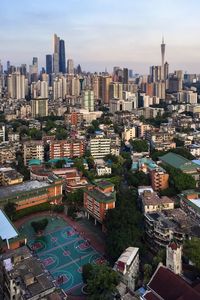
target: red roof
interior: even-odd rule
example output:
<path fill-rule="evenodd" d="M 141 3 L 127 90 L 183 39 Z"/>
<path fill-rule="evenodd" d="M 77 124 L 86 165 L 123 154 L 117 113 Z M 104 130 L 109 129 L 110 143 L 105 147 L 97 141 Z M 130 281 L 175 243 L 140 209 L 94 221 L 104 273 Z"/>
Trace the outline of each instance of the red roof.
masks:
<path fill-rule="evenodd" d="M 179 276 L 175 274 L 164 266 L 160 266 L 156 271 L 154 275 L 148 285 L 150 289 L 155 295 L 159 295 L 161 297 L 165 300 L 200 300 L 200 293 L 192 287 L 183 279 Z"/>
<path fill-rule="evenodd" d="M 157 297 L 157 296 L 153 294 L 154 293 L 150 291 L 148 292 L 144 295 L 144 299 L 147 300 L 159 300 L 161 299 Z"/>

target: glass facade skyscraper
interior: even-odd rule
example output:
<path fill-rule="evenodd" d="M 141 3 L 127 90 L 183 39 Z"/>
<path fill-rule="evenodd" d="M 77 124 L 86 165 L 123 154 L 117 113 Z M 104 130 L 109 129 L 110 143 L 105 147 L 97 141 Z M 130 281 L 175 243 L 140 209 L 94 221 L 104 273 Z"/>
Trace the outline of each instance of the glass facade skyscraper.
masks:
<path fill-rule="evenodd" d="M 63 73 L 63 74 L 66 73 L 66 66 L 65 51 L 65 44 L 64 40 L 60 40 L 59 45 L 60 43 L 59 48 L 59 71 Z"/>
<path fill-rule="evenodd" d="M 46 73 L 48 74 L 52 74 L 52 70 L 53 72 L 52 67 L 52 55 L 48 54 L 47 56 L 46 54 Z"/>

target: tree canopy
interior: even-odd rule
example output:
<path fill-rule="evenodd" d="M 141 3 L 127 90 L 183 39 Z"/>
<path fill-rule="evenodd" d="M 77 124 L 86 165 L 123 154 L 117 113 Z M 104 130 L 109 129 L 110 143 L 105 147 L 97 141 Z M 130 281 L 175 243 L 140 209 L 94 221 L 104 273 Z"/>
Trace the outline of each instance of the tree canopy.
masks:
<path fill-rule="evenodd" d="M 12 220 L 16 212 L 16 204 L 13 202 L 9 202 L 7 203 L 6 203 L 4 207 L 4 211 L 8 217 Z"/>
<path fill-rule="evenodd" d="M 198 238 L 193 238 L 190 240 L 185 241 L 183 248 L 183 252 L 186 257 L 194 264 L 199 271 L 200 271 L 200 239 Z"/>
<path fill-rule="evenodd" d="M 48 224 L 48 220 L 49 219 L 45 218 L 38 221 L 35 221 L 31 222 L 31 225 L 36 233 L 38 233 L 44 230 Z"/>
<path fill-rule="evenodd" d="M 134 151 L 137 152 L 148 152 L 148 142 L 145 140 L 137 139 L 135 140 L 130 140 L 131 146 L 132 146 Z"/>
<path fill-rule="evenodd" d="M 126 190 L 120 191 L 117 195 L 116 209 L 108 210 L 104 223 L 106 230 L 106 252 L 109 259 L 111 263 L 114 263 L 125 249 L 130 246 L 135 246 L 133 247 L 141 246 L 140 242 L 142 237 L 142 226 L 143 226 L 141 213 L 139 211 L 136 206 L 136 200 L 137 196 L 135 192 L 127 189 Z"/>
<path fill-rule="evenodd" d="M 92 269 L 90 270 L 89 271 L 89 276 L 87 279 L 87 289 L 89 293 L 88 299 L 91 300 L 103 300 L 101 299 L 107 300 L 111 299 L 112 294 L 117 291 L 116 290 L 116 286 L 118 285 L 119 281 L 119 274 L 114 271 L 108 265 L 104 264 L 100 265 L 92 265 Z"/>

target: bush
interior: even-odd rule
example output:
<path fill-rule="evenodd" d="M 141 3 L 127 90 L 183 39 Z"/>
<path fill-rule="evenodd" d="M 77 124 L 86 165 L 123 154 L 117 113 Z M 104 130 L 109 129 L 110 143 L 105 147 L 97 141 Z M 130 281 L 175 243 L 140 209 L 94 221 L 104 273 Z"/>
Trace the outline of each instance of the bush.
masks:
<path fill-rule="evenodd" d="M 84 265 L 83 264 L 82 273 L 82 278 L 84 283 L 87 284 L 88 279 L 90 279 L 92 275 L 93 265 L 89 263 L 88 263 Z"/>
<path fill-rule="evenodd" d="M 65 212 L 64 211 L 64 205 L 56 205 L 53 207 L 53 211 L 59 213 Z"/>
<path fill-rule="evenodd" d="M 51 206 L 49 202 L 45 202 L 45 203 L 40 204 L 36 206 L 29 207 L 18 211 L 16 211 L 15 215 L 13 217 L 13 221 L 15 221 L 25 216 L 29 215 L 33 213 L 46 211 L 50 210 Z"/>

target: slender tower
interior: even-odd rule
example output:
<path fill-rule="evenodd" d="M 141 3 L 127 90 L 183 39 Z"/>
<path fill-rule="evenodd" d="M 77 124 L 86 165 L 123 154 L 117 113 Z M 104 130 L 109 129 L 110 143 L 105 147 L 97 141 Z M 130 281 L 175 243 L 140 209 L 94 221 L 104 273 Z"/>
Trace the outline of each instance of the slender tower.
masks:
<path fill-rule="evenodd" d="M 164 37 L 162 37 L 161 52 L 161 64 L 162 62 L 161 67 L 161 75 L 163 81 L 164 79 L 164 69 L 165 55 L 165 46 L 166 46 L 164 42 Z"/>

